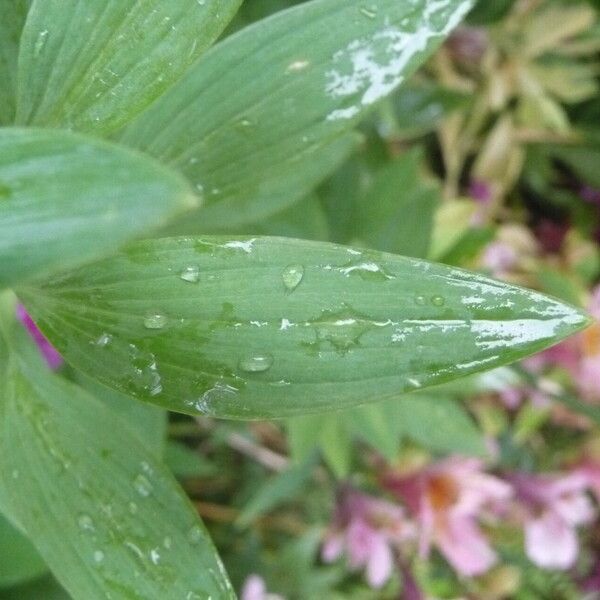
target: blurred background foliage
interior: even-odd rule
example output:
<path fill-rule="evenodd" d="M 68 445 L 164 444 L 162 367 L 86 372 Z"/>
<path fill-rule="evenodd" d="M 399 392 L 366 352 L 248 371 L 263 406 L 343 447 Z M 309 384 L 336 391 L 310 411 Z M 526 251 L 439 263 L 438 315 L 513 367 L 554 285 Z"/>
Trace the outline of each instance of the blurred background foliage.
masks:
<path fill-rule="evenodd" d="M 600 598 L 600 525 L 595 515 L 579 533 L 577 560 L 563 568 L 544 568 L 524 546 L 522 508 L 479 519 L 499 559 L 481 574 L 467 576 L 436 552 L 420 556 L 413 539 L 393 545 L 395 564 L 384 581 L 375 583 L 362 572 L 375 548 L 365 539 L 362 559 L 348 562 L 345 552 L 338 560 L 328 560 L 322 542 L 345 526 L 336 520 L 349 490 L 394 503 L 395 498 L 384 477 L 390 470 L 398 477 L 423 471 L 452 457 L 471 457 L 489 473 L 510 482 L 513 473 L 567 478 L 585 468 L 600 470 L 600 376 L 600 334 L 595 328 L 563 350 L 570 358 L 553 356 L 383 403 L 335 413 L 277 422 L 238 423 L 163 414 L 82 380 L 78 382 L 123 411 L 135 412 L 141 438 L 155 449 L 164 446 L 164 458 L 184 486 L 209 527 L 234 582 L 245 600 L 292 599 L 484 598 L 551 599 Z M 351 152 L 331 158 L 331 174 L 314 189 L 303 189 L 294 181 L 273 206 L 285 209 L 234 229 L 239 233 L 274 235 L 349 243 L 478 270 L 593 308 L 593 291 L 600 277 L 600 2 L 596 0 L 481 0 L 465 22 L 419 73 L 375 109 L 361 126 Z M 15 564 L 0 564 L 0 598 L 47 599 L 67 597 L 49 578 L 34 550 L 4 522 L 0 522 L 0 545 L 9 544 Z M 247 0 L 226 35 L 298 2 L 288 0 Z M 216 219 L 210 230 L 233 232 Z M 386 525 L 367 519 L 372 529 L 383 531 Z"/>

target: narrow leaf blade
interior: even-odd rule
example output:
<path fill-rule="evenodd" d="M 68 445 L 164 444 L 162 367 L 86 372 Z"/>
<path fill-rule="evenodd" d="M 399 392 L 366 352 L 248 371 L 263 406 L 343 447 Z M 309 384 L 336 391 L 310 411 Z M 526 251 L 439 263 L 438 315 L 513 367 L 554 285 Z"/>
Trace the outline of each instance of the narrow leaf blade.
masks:
<path fill-rule="evenodd" d="M 122 147 L 62 131 L 8 128 L 0 130 L 0 287 L 33 277 L 78 265 L 113 251 L 116 246 L 164 223 L 169 217 L 197 204 L 197 200 L 183 179 L 150 159 Z"/>
<path fill-rule="evenodd" d="M 445 38 L 472 6 L 472 0 L 398 2 L 394 0 L 377 0 L 367 8 L 362 0 L 315 0 L 278 13 L 226 39 L 213 48 L 184 78 L 127 128 L 123 138 L 125 142 L 142 149 L 179 169 L 196 185 L 205 189 L 210 202 L 224 201 L 243 204 L 290 176 L 299 160 L 312 154 L 315 163 L 323 143 L 336 138 L 351 129 L 377 101 L 391 92 L 413 72 Z"/>
<path fill-rule="evenodd" d="M 545 296 L 472 273 L 419 260 L 322 243 L 276 238 L 241 238 L 208 237 L 153 240 L 133 244 L 117 256 L 40 285 L 21 289 L 20 295 L 46 335 L 75 367 L 111 386 L 142 399 L 180 412 L 236 418 L 282 417 L 347 407 L 387 398 L 515 361 L 553 344 L 587 325 L 589 319 L 579 310 Z M 93 343 L 110 335 L 111 344 Z"/>
<path fill-rule="evenodd" d="M 167 1 L 107 0 L 102 2 L 74 0 L 34 0 L 22 39 L 19 62 L 18 123 L 23 124 L 64 128 L 106 133 L 125 124 L 164 92 L 216 39 L 236 12 L 242 0 L 171 0 Z"/>
<path fill-rule="evenodd" d="M 8 365 L 2 374 L 0 414 L 0 484 L 4 510 L 27 532 L 56 577 L 75 599 L 103 600 L 108 597 L 131 598 L 235 598 L 216 552 L 196 513 L 166 468 L 146 452 L 145 448 L 107 407 L 76 386 L 46 371 L 26 339 L 14 342 Z"/>

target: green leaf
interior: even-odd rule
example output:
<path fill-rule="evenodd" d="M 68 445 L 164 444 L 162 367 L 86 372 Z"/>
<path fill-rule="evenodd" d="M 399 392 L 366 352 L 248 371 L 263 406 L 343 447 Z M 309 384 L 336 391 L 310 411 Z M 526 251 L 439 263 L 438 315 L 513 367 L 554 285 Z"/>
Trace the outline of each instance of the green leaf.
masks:
<path fill-rule="evenodd" d="M 355 235 L 371 247 L 381 250 L 416 257 L 426 257 L 430 246 L 435 211 L 440 195 L 437 189 L 425 180 L 419 171 L 422 159 L 422 148 L 416 148 L 386 165 L 377 175 L 370 190 L 359 203 L 356 218 Z"/>
<path fill-rule="evenodd" d="M 142 149 L 180 170 L 196 185 L 206 190 L 208 202 L 225 201 L 246 211 L 246 205 L 281 181 L 282 173 L 293 175 L 298 162 L 313 156 L 313 162 L 319 161 L 318 151 L 327 143 L 351 129 L 375 103 L 395 89 L 434 51 L 472 6 L 472 0 L 398 2 L 394 0 L 378 0 L 367 4 L 361 0 L 314 0 L 276 14 L 231 36 L 217 45 L 170 90 L 125 130 L 124 141 Z M 238 219 L 230 210 L 226 217 Z"/>
<path fill-rule="evenodd" d="M 243 528 L 247 527 L 260 517 L 285 501 L 297 496 L 306 485 L 310 478 L 315 464 L 315 460 L 308 460 L 301 464 L 293 466 L 267 480 L 259 489 L 255 495 L 247 502 L 237 519 L 236 524 Z"/>
<path fill-rule="evenodd" d="M 165 458 L 166 464 L 176 477 L 183 478 L 201 478 L 215 475 L 218 471 L 217 466 L 207 458 L 201 455 L 199 451 L 195 451 L 180 443 L 169 441 L 166 447 Z"/>
<path fill-rule="evenodd" d="M 185 70 L 211 45 L 234 15 L 242 0 L 161 0 L 115 0 L 95 1 L 73 0 L 34 0 L 22 37 L 19 59 L 19 75 L 17 121 L 21 124 L 74 129 L 105 134 L 125 124 L 149 105 L 182 76 Z"/>
<path fill-rule="evenodd" d="M 0 121 L 0 125 L 7 125 L 13 122 L 15 114 L 16 94 L 17 68 L 19 41 L 29 6 L 29 0 L 0 0 Z"/>
<path fill-rule="evenodd" d="M 443 453 L 453 452 L 468 455 L 483 456 L 487 453 L 483 436 L 465 410 L 458 402 L 442 397 L 417 394 L 402 399 L 398 404 L 397 418 L 405 435 L 428 449 Z"/>
<path fill-rule="evenodd" d="M 82 264 L 114 250 L 117 246 L 149 229 L 158 227 L 171 215 L 198 203 L 183 179 L 151 160 L 124 148 L 66 132 L 44 130 L 0 128 L 0 288 L 26 279 Z"/>
<path fill-rule="evenodd" d="M 0 514 L 0 589 L 15 586 L 38 577 L 47 572 L 47 567 L 29 540 L 4 518 Z"/>
<path fill-rule="evenodd" d="M 133 244 L 118 255 L 50 281 L 22 288 L 19 293 L 41 328 L 68 361 L 88 375 L 137 398 L 181 412 L 243 419 L 281 417 L 344 408 L 387 398 L 515 361 L 549 346 L 588 325 L 588 318 L 579 310 L 541 294 L 458 269 L 393 255 L 323 243 L 275 238 L 243 238 L 209 237 L 150 240 Z"/>
<path fill-rule="evenodd" d="M 262 223 L 266 219 L 292 207 L 300 199 L 305 196 L 342 163 L 356 146 L 360 136 L 351 133 L 329 140 L 318 146 L 311 147 L 308 152 L 298 155 L 286 165 L 279 165 L 279 170 L 270 169 L 268 165 L 262 165 L 253 176 L 265 178 L 250 188 L 222 201 L 210 203 L 201 210 L 186 215 L 169 226 L 164 232 L 173 235 L 211 233 L 235 233 L 241 229 L 248 233 L 255 223 Z"/>
<path fill-rule="evenodd" d="M 166 468 L 146 453 L 145 448 L 107 407 L 73 384 L 47 371 L 23 331 L 19 338 L 11 341 L 12 347 L 8 364 L 1 374 L 0 433 L 0 486 L 3 508 L 27 533 L 59 581 L 74 598 L 89 600 L 113 598 L 235 598 L 214 548 L 195 511 Z"/>
<path fill-rule="evenodd" d="M 30 583 L 3 591 L 1 598 L 5 600 L 72 600 L 70 596 L 59 585 L 52 577 L 48 576 L 37 580 Z"/>

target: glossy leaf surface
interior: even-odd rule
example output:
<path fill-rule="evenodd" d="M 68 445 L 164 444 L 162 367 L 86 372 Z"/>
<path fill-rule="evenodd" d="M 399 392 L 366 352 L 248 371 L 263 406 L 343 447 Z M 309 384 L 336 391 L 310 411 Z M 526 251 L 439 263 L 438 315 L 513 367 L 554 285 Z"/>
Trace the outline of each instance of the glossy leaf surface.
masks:
<path fill-rule="evenodd" d="M 197 199 L 180 176 L 159 165 L 153 160 L 121 147 L 67 132 L 31 129 L 0 128 L 0 287 L 33 277 L 74 266 L 111 252 L 122 243 L 164 223 L 170 216 L 197 204 Z"/>
<path fill-rule="evenodd" d="M 230 418 L 267 418 L 337 409 L 390 397 L 514 361 L 553 344 L 588 324 L 587 317 L 572 307 L 542 295 L 461 270 L 373 251 L 363 251 L 331 244 L 272 238 L 241 238 L 208 237 L 163 239 L 136 243 L 117 256 L 40 285 L 21 289 L 20 295 L 46 335 L 75 367 L 109 385 L 147 401 L 189 414 L 203 413 Z"/>
<path fill-rule="evenodd" d="M 315 162 L 322 145 L 352 128 L 376 102 L 391 92 L 409 76 L 458 24 L 472 5 L 471 0 L 417 0 L 410 2 L 379 0 L 367 4 L 357 0 L 315 0 L 278 13 L 226 39 L 211 50 L 170 90 L 132 124 L 123 135 L 125 141 L 180 169 L 198 187 L 204 189 L 209 202 L 226 201 L 243 207 L 286 176 L 292 175 L 299 162 L 314 153 Z"/>
<path fill-rule="evenodd" d="M 242 0 L 105 0 L 34 0 L 23 34 L 19 60 L 19 81 L 17 119 L 20 124 L 56 127 L 106 133 L 128 122 L 172 85 L 197 58 L 219 35 L 239 7 Z"/>
<path fill-rule="evenodd" d="M 167 469 L 154 459 L 115 413 L 76 386 L 48 372 L 27 340 L 20 339 L 13 344 L 9 359 L 3 370 L 0 387 L 0 482 L 3 508 L 29 535 L 56 577 L 75 599 L 138 598 L 161 600 L 165 598 L 235 598 L 211 541 L 192 507 Z"/>
<path fill-rule="evenodd" d="M 0 0 L 0 125 L 7 125 L 13 122 L 15 114 L 17 77 L 17 66 L 19 46 L 19 42 L 29 6 L 29 0 Z"/>

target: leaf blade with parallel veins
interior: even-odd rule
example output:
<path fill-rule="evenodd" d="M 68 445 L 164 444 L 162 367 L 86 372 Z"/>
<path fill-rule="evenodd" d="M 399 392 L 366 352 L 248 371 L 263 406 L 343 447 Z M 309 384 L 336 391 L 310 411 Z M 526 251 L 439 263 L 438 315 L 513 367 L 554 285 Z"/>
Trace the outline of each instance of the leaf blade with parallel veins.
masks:
<path fill-rule="evenodd" d="M 587 325 L 587 317 L 577 309 L 537 293 L 454 268 L 373 251 L 356 250 L 331 244 L 274 238 L 172 238 L 135 243 L 119 255 L 35 287 L 20 289 L 20 295 L 46 335 L 75 367 L 111 386 L 171 410 L 235 418 L 282 417 L 341 408 L 387 398 L 515 361 L 551 345 Z M 99 347 L 92 342 L 110 334 L 111 344 Z"/>

